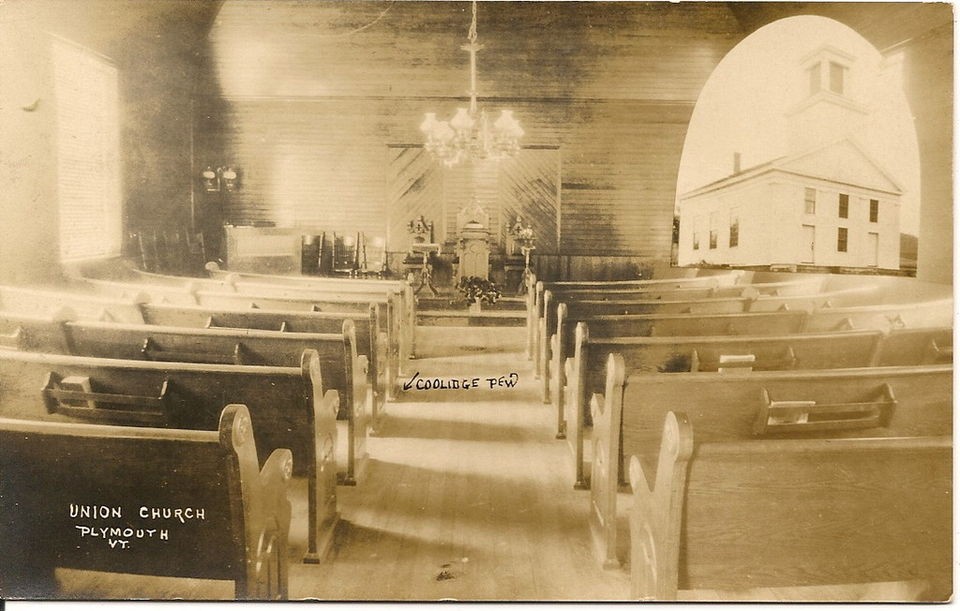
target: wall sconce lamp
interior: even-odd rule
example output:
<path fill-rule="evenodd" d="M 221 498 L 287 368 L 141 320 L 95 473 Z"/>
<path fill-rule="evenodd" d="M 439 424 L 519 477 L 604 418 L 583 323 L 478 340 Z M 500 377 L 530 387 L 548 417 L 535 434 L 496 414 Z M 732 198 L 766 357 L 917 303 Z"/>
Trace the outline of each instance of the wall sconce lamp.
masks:
<path fill-rule="evenodd" d="M 229 192 L 234 192 L 240 190 L 240 170 L 231 166 L 220 166 L 215 169 L 211 166 L 207 166 L 201 173 L 200 177 L 202 189 L 206 192 L 216 192 L 220 191 Z"/>
<path fill-rule="evenodd" d="M 220 182 L 218 172 L 208 165 L 201 173 L 201 181 L 202 189 L 206 192 L 218 192 L 220 189 Z"/>

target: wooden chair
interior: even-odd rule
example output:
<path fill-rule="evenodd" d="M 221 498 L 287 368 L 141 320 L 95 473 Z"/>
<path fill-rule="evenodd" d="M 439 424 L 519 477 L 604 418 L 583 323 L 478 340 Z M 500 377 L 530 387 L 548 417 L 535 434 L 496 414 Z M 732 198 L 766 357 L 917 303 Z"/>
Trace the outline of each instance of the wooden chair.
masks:
<path fill-rule="evenodd" d="M 952 441 L 950 436 L 859 439 L 733 440 L 702 440 L 699 428 L 684 414 L 670 412 L 665 419 L 657 471 L 644 470 L 639 460 L 632 459 L 630 468 L 634 505 L 630 512 L 632 589 L 634 598 L 646 600 L 683 600 L 683 590 L 704 589 L 735 591 L 753 588 L 920 580 L 929 585 L 921 597 L 929 601 L 947 601 L 952 593 Z"/>
<path fill-rule="evenodd" d="M 13 418 L 206 430 L 215 430 L 222 403 L 244 401 L 251 414 L 258 446 L 266 452 L 285 447 L 293 451 L 295 475 L 305 478 L 308 491 L 308 540 L 306 562 L 316 562 L 328 551 L 338 516 L 336 497 L 339 394 L 334 390 L 324 390 L 319 359 L 315 351 L 305 351 L 298 367 L 245 367 L 176 363 L 148 363 L 123 360 L 0 351 L 0 415 Z"/>
<path fill-rule="evenodd" d="M 608 566 L 618 565 L 617 491 L 627 480 L 625 458 L 636 455 L 647 472 L 653 474 L 660 449 L 660 428 L 666 413 L 681 405 L 703 441 L 735 439 L 742 441 L 796 437 L 882 437 L 946 435 L 952 431 L 951 366 L 873 367 L 812 371 L 771 371 L 723 374 L 709 373 L 670 374 L 651 376 L 629 371 L 620 355 L 612 354 L 608 358 L 606 389 L 590 398 L 593 427 L 590 485 L 592 510 L 591 524 L 602 562 Z"/>
<path fill-rule="evenodd" d="M 275 449 L 260 467 L 250 418 L 244 405 L 228 405 L 223 411 L 216 431 L 194 431 L 0 419 L 0 553 L 5 560 L 0 576 L 0 597 L 57 598 L 55 567 L 148 575 L 233 580 L 237 599 L 286 599 L 288 595 L 287 542 L 291 512 L 286 490 L 293 465 L 290 450 Z M 175 509 L 188 516 L 183 521 L 154 519 L 154 510 Z M 86 513 L 94 513 L 98 519 L 82 518 Z"/>

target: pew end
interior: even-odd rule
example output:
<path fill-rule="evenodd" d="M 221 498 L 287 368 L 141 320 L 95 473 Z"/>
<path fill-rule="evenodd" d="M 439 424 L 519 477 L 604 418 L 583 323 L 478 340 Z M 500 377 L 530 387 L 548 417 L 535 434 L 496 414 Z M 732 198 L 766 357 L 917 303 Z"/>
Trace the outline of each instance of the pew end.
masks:
<path fill-rule="evenodd" d="M 761 588 L 784 590 L 816 585 L 837 586 L 893 582 L 928 583 L 923 599 L 942 602 L 951 596 L 952 444 L 950 436 L 928 437 L 758 439 L 697 442 L 684 414 L 667 413 L 654 487 L 648 489 L 641 460 L 630 458 L 634 503 L 630 511 L 632 589 L 634 597 L 646 600 L 677 600 L 679 590 L 757 591 Z"/>
<path fill-rule="evenodd" d="M 281 600 L 288 597 L 287 541 L 291 511 L 287 493 L 293 466 L 291 451 L 277 448 L 260 467 L 249 416 L 244 405 L 231 404 L 223 409 L 218 431 L 195 431 L 0 419 L 0 464 L 5 476 L 0 481 L 1 545 L 5 561 L 0 580 L 0 593 L 4 598 L 57 597 L 54 568 L 234 581 L 236 599 Z M 163 516 L 179 508 L 182 521 Z M 95 528 L 107 528 L 107 535 L 93 536 Z M 75 468 L 79 458 L 84 468 Z"/>

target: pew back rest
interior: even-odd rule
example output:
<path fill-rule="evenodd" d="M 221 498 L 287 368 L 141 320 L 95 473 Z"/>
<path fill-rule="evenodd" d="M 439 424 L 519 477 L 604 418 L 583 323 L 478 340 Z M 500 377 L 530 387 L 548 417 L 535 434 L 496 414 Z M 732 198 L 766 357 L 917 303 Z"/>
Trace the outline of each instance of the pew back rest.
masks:
<path fill-rule="evenodd" d="M 50 317 L 65 309 L 72 311 L 77 318 L 88 320 L 97 320 L 134 323 L 144 323 L 139 304 L 149 301 L 149 295 L 141 294 L 128 300 L 107 298 L 73 291 L 62 291 L 3 286 L 0 290 L 0 309 L 12 313 Z"/>
<path fill-rule="evenodd" d="M 660 314 L 707 314 L 738 313 L 746 311 L 750 302 L 748 298 L 710 298 L 698 300 L 662 301 L 650 300 L 585 300 L 568 303 L 571 317 L 580 318 L 591 315 Z"/>
<path fill-rule="evenodd" d="M 200 288 L 199 284 L 184 277 L 180 285 L 158 284 L 92 279 L 84 279 L 76 283 L 77 288 L 94 292 L 108 298 L 123 299 L 132 299 L 139 295 L 146 295 L 151 303 L 161 303 L 179 305 L 192 305 L 196 303 L 194 292 Z M 213 290 L 213 287 L 205 287 L 209 290 Z"/>
<path fill-rule="evenodd" d="M 198 304 L 205 307 L 229 309 L 260 309 L 303 312 L 342 312 L 363 313 L 368 312 L 371 303 L 379 303 L 386 308 L 387 298 L 374 299 L 364 295 L 360 297 L 348 297 L 341 299 L 326 298 L 320 299 L 306 299 L 284 298 L 273 295 L 222 293 L 208 291 L 198 291 L 196 295 Z"/>
<path fill-rule="evenodd" d="M 302 353 L 309 349 L 317 351 L 328 380 L 328 385 L 335 388 L 343 384 L 346 343 L 342 333 L 291 333 L 244 329 L 211 329 L 141 325 L 131 325 L 77 321 L 65 323 L 73 351 L 77 355 L 105 358 L 276 366 L 289 367 L 299 366 Z"/>
<path fill-rule="evenodd" d="M 903 328 L 890 331 L 884 339 L 881 349 L 877 357 L 877 365 L 900 365 L 952 363 L 952 353 L 953 331 L 952 327 L 930 327 L 928 328 Z"/>
<path fill-rule="evenodd" d="M 601 289 L 612 287 L 674 287 L 678 288 L 687 287 L 708 287 L 731 286 L 738 284 L 747 276 L 743 270 L 729 270 L 716 273 L 711 273 L 689 277 L 667 278 L 658 278 L 638 280 L 595 281 L 591 280 L 579 281 L 564 281 L 542 282 L 545 289 L 556 287 L 584 288 Z"/>
<path fill-rule="evenodd" d="M 63 354 L 71 353 L 65 325 L 66 321 L 74 317 L 72 313 L 65 310 L 51 317 L 34 316 L 17 314 L 4 311 L 0 311 L 0 349 L 58 353 Z"/>
<path fill-rule="evenodd" d="M 214 431 L 188 431 L 0 419 L 0 543 L 5 561 L 0 583 L 0 595 L 54 597 L 53 566 L 138 574 L 235 580 L 239 598 L 282 598 L 286 596 L 286 542 L 291 510 L 285 494 L 292 461 L 289 450 L 279 450 L 264 461 L 261 473 L 248 414 L 241 404 L 225 408 Z M 175 508 L 183 519 L 170 515 Z"/>
<path fill-rule="evenodd" d="M 671 413 L 665 426 L 664 447 L 676 448 L 675 469 L 661 469 L 655 485 L 659 498 L 672 500 L 645 516 L 634 510 L 630 529 L 636 534 L 634 550 L 659 546 L 654 555 L 676 558 L 676 566 L 653 569 L 676 579 L 672 590 L 705 588 L 727 590 L 762 587 L 924 580 L 939 584 L 939 596 L 948 596 L 951 570 L 952 475 L 951 440 L 949 436 L 846 439 L 700 441 L 699 429 Z M 631 469 L 631 482 L 640 490 L 649 480 L 635 462 Z M 677 435 L 669 439 L 670 418 L 676 418 Z M 633 569 L 643 573 L 642 562 Z M 657 537 L 657 531 L 673 536 Z"/>
<path fill-rule="evenodd" d="M 256 435 L 257 446 L 267 453 L 280 447 L 293 450 L 298 473 L 309 473 L 316 449 L 331 445 L 335 439 L 334 414 L 325 412 L 336 410 L 338 401 L 323 409 L 320 405 L 325 380 L 320 380 L 321 366 L 314 352 L 305 353 L 300 367 L 249 367 L 180 363 L 155 363 L 71 356 L 0 351 L 0 415 L 5 417 L 66 422 L 81 420 L 94 423 L 129 424 L 204 430 L 215 430 L 223 404 L 243 402 L 248 407 Z M 91 400 L 65 397 L 56 390 L 82 389 L 101 395 Z"/>
<path fill-rule="evenodd" d="M 235 282 L 243 282 L 260 284 L 281 285 L 295 287 L 323 289 L 333 287 L 342 287 L 349 290 L 391 290 L 399 292 L 404 290 L 405 280 L 327 278 L 307 276 L 289 276 L 248 272 L 235 272 L 221 269 L 217 263 L 211 261 L 206 264 L 205 268 L 211 278 L 222 280 L 230 279 Z"/>
<path fill-rule="evenodd" d="M 649 300 L 682 301 L 711 298 L 757 297 L 761 295 L 780 296 L 816 294 L 822 290 L 825 281 L 821 276 L 796 280 L 766 283 L 744 284 L 725 286 L 682 286 L 656 285 L 632 287 L 619 287 L 615 286 L 573 287 L 546 285 L 543 289 L 551 291 L 555 298 L 571 301 L 584 300 Z"/>
<path fill-rule="evenodd" d="M 924 436 L 949 434 L 952 426 L 951 365 L 906 367 L 884 367 L 838 370 L 740 373 L 730 374 L 702 373 L 649 376 L 638 374 L 628 375 L 623 386 L 621 423 L 611 425 L 621 431 L 620 460 L 629 455 L 639 456 L 646 469 L 652 468 L 660 451 L 659 439 L 666 414 L 681 406 L 702 442 L 745 440 L 765 437 L 804 436 L 860 437 L 867 436 Z M 768 409 L 769 401 L 781 406 L 782 412 Z M 835 425 L 826 429 L 817 424 L 832 421 Z"/>
<path fill-rule="evenodd" d="M 804 328 L 810 332 L 849 329 L 877 329 L 887 331 L 903 328 L 946 327 L 952 326 L 954 311 L 952 298 L 922 302 L 850 307 L 844 308 L 824 308 L 813 311 L 808 318 Z"/>
<path fill-rule="evenodd" d="M 564 333 L 560 345 L 563 349 L 562 358 L 572 356 L 577 322 L 584 322 L 589 325 L 591 337 L 599 339 L 610 337 L 654 337 L 736 335 L 785 335 L 799 333 L 806 316 L 805 312 L 795 311 L 725 314 L 680 314 L 588 316 L 580 319 L 570 319 L 564 307 L 558 307 L 558 333 Z"/>
<path fill-rule="evenodd" d="M 602 388 L 604 376 L 593 373 L 603 371 L 609 354 L 615 352 L 623 356 L 627 371 L 647 373 L 668 373 L 698 371 L 715 371 L 738 364 L 725 365 L 723 361 L 744 357 L 753 370 L 824 369 L 871 366 L 884 334 L 877 331 L 858 331 L 827 334 L 803 334 L 779 336 L 715 336 L 693 337 L 607 338 L 594 341 L 591 337 L 586 346 L 587 392 L 599 392 Z"/>
<path fill-rule="evenodd" d="M 879 285 L 870 284 L 820 293 L 781 295 L 761 295 L 752 300 L 748 307 L 748 311 L 774 311 L 782 309 L 800 310 L 811 312 L 821 308 L 830 308 L 859 306 L 879 303 L 883 297 L 883 291 Z"/>

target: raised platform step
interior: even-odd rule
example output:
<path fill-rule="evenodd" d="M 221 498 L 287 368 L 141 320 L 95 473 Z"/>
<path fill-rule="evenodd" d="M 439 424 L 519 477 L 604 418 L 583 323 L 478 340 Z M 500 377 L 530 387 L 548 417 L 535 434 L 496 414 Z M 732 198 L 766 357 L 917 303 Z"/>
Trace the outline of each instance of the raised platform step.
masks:
<path fill-rule="evenodd" d="M 465 310 L 426 310 L 418 309 L 417 314 L 418 325 L 431 326 L 487 326 L 524 327 L 526 323 L 526 311 L 506 311 L 488 310 L 477 313 L 471 313 Z"/>
<path fill-rule="evenodd" d="M 456 296 L 427 296 L 422 294 L 417 297 L 417 306 L 418 310 L 432 311 L 459 311 L 466 312 L 468 308 L 467 304 Z M 482 304 L 485 311 L 526 311 L 526 300 L 522 297 L 503 297 L 494 304 Z"/>

